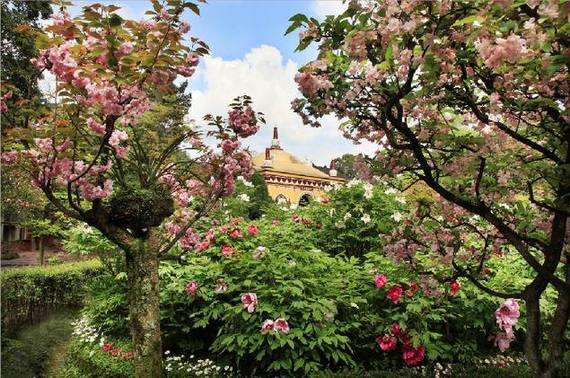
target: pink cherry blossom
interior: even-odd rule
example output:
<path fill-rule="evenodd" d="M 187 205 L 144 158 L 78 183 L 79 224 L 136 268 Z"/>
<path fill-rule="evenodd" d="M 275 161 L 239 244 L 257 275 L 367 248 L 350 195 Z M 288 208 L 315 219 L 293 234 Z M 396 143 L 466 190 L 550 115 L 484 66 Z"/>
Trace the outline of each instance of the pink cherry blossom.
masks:
<path fill-rule="evenodd" d="M 133 46 L 132 42 L 128 41 L 122 43 L 117 50 L 117 55 L 120 57 L 128 55 L 132 52 L 134 47 Z"/>
<path fill-rule="evenodd" d="M 97 122 L 92 118 L 91 117 L 87 119 L 87 124 L 90 130 L 98 134 L 102 135 L 104 134 L 106 129 L 104 125 Z"/>
<path fill-rule="evenodd" d="M 375 284 L 376 288 L 382 288 L 387 282 L 388 281 L 386 276 L 383 274 L 377 274 L 375 277 Z"/>
<path fill-rule="evenodd" d="M 251 107 L 248 106 L 243 109 L 238 108 L 233 110 L 229 112 L 229 124 L 230 128 L 236 132 L 240 137 L 247 137 L 257 132 L 259 128 L 257 123 L 254 112 Z"/>
<path fill-rule="evenodd" d="M 109 144 L 114 147 L 117 147 L 121 141 L 124 141 L 128 139 L 128 135 L 125 131 L 119 130 L 114 130 L 111 135 L 109 139 Z"/>
<path fill-rule="evenodd" d="M 242 295 L 241 300 L 243 306 L 249 313 L 253 313 L 258 303 L 257 296 L 255 293 L 246 293 Z"/>

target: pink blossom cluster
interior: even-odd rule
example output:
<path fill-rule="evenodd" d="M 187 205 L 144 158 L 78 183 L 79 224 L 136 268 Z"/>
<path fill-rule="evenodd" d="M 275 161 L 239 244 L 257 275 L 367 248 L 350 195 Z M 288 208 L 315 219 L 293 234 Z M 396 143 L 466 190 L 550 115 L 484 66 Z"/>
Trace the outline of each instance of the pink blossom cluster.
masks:
<path fill-rule="evenodd" d="M 496 68 L 500 66 L 505 62 L 516 63 L 527 54 L 526 40 L 515 34 L 511 34 L 506 38 L 498 38 L 494 41 L 488 38 L 484 38 L 478 42 L 477 47 L 480 54 L 486 65 L 492 68 Z"/>
<path fill-rule="evenodd" d="M 8 109 L 6 102 L 8 100 L 12 98 L 13 94 L 13 92 L 11 91 L 9 91 L 0 97 L 0 113 L 5 113 Z"/>
<path fill-rule="evenodd" d="M 228 121 L 230 128 L 239 136 L 243 138 L 250 136 L 254 134 L 259 130 L 259 126 L 254 112 L 250 106 L 246 106 L 245 108 L 237 108 L 230 111 L 228 115 L 229 118 Z"/>
<path fill-rule="evenodd" d="M 279 319 L 271 320 L 269 319 L 264 321 L 263 326 L 262 324 L 261 332 L 262 334 L 266 334 L 272 331 L 278 332 L 287 333 L 289 332 L 290 328 L 286 320 L 282 318 L 277 318 Z"/>
<path fill-rule="evenodd" d="M 495 312 L 497 326 L 504 331 L 495 336 L 495 345 L 503 352 L 509 348 L 510 344 L 515 338 L 513 330 L 513 326 L 516 325 L 520 316 L 519 305 L 515 299 L 511 298 L 504 301 Z"/>
<path fill-rule="evenodd" d="M 258 303 L 257 295 L 254 293 L 246 293 L 241 296 L 241 301 L 244 309 L 246 309 L 249 313 L 253 313 L 255 310 Z"/>
<path fill-rule="evenodd" d="M 401 341 L 403 345 L 401 350 L 402 354 L 402 358 L 407 365 L 412 366 L 418 365 L 422 362 L 425 355 L 425 348 L 422 346 L 414 347 L 411 343 L 410 339 L 406 332 L 402 329 L 398 323 L 393 323 L 390 328 L 390 332 L 381 336 L 376 337 L 376 340 L 382 351 L 387 352 L 397 349 L 398 341 Z"/>
<path fill-rule="evenodd" d="M 308 97 L 314 97 L 319 90 L 325 90 L 333 87 L 332 83 L 328 79 L 317 76 L 309 72 L 300 72 L 295 75 L 295 81 L 298 85 L 299 89 L 302 93 Z"/>

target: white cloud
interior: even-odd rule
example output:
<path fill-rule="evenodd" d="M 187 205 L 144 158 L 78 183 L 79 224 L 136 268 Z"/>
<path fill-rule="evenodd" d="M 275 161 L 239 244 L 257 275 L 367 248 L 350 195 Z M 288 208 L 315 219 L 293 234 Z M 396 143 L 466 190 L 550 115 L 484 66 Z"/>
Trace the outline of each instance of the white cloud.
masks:
<path fill-rule="evenodd" d="M 343 12 L 347 7 L 347 2 L 343 2 L 342 0 L 314 0 L 312 4 L 312 8 L 313 10 L 319 18 L 323 18 L 329 15 L 337 15 Z"/>
<path fill-rule="evenodd" d="M 252 97 L 254 109 L 265 114 L 267 126 L 246 142 L 253 151 L 261 152 L 270 144 L 273 126 L 279 127 L 281 146 L 301 158 L 307 158 L 315 163 L 326 164 L 333 158 L 346 153 L 370 153 L 375 149 L 370 145 L 356 146 L 342 137 L 338 129 L 338 121 L 333 117 L 326 118 L 323 122 L 323 127 L 316 129 L 303 125 L 299 116 L 291 110 L 290 104 L 293 99 L 300 96 L 293 78 L 298 68 L 298 64 L 290 60 L 284 62 L 280 51 L 273 46 L 263 45 L 253 49 L 240 60 L 224 60 L 218 57 L 205 57 L 193 81 L 203 84 L 203 88 L 192 90 L 193 101 L 189 116 L 199 121 L 205 114 L 226 115 L 229 103 L 237 96 L 247 94 Z"/>

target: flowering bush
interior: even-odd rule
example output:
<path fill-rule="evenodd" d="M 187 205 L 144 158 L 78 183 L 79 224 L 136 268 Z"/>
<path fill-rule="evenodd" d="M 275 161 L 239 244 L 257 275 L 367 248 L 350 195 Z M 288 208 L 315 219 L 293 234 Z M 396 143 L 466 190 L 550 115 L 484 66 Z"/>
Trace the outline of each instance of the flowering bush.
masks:
<path fill-rule="evenodd" d="M 301 221 L 302 217 L 289 210 L 281 210 L 279 222 L 269 217 L 253 222 L 242 219 L 234 219 L 216 226 L 208 225 L 203 233 L 209 240 L 208 246 L 198 252 L 194 250 L 187 251 L 180 262 L 164 262 L 160 270 L 162 284 L 161 326 L 166 346 L 177 353 L 190 354 L 213 353 L 220 358 L 235 362 L 235 367 L 244 374 L 268 370 L 284 373 L 335 369 L 360 364 L 365 366 L 390 368 L 423 364 L 429 361 L 467 361 L 493 347 L 486 337 L 494 330 L 494 319 L 489 315 L 498 304 L 490 298 L 476 294 L 472 288 L 460 281 L 445 283 L 418 274 L 404 266 L 396 264 L 377 251 L 366 254 L 361 259 L 330 256 L 314 247 L 322 236 L 320 229 Z M 126 327 L 109 314 L 126 313 L 115 306 L 125 300 L 120 291 L 115 294 L 105 292 L 86 310 L 104 332 L 115 337 L 126 337 Z"/>
<path fill-rule="evenodd" d="M 334 254 L 343 253 L 349 256 L 362 256 L 371 250 L 378 250 L 385 242 L 381 234 L 386 234 L 397 225 L 400 220 L 399 215 L 407 206 L 403 195 L 396 195 L 396 191 L 380 185 L 375 186 L 358 180 L 352 180 L 344 186 L 330 190 L 327 194 L 327 200 L 322 203 L 314 202 L 302 213 L 308 218 L 321 225 L 318 247 L 327 252 Z"/>

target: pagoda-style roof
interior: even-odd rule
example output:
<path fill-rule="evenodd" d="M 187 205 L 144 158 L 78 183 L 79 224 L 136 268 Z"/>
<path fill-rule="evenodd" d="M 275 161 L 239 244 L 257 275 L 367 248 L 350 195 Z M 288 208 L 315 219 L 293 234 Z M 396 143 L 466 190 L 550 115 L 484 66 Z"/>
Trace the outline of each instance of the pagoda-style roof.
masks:
<path fill-rule="evenodd" d="M 280 175 L 286 175 L 296 177 L 319 179 L 333 181 L 344 182 L 345 180 L 339 177 L 331 176 L 315 168 L 309 163 L 305 162 L 288 152 L 283 150 L 279 145 L 276 128 L 275 130 L 271 148 L 266 149 L 266 151 L 253 157 L 253 162 L 256 169 L 265 173 L 272 173 Z"/>

